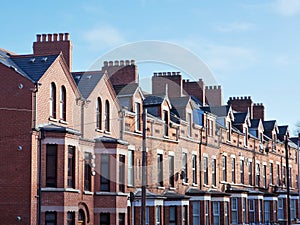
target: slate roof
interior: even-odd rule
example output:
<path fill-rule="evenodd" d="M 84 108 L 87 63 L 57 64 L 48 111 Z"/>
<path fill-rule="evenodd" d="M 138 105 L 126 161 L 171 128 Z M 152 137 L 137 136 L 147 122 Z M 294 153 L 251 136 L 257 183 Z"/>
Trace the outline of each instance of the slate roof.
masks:
<path fill-rule="evenodd" d="M 106 136 L 101 136 L 103 137 L 99 137 L 95 139 L 96 142 L 109 143 L 120 144 L 124 145 L 128 145 L 128 142 L 123 140 L 118 139 Z"/>
<path fill-rule="evenodd" d="M 98 83 L 101 78 L 103 77 L 104 73 L 101 71 L 87 71 L 85 72 L 73 72 L 72 75 L 77 85 L 79 90 L 84 98 L 87 99 L 94 89 Z"/>
<path fill-rule="evenodd" d="M 288 129 L 288 125 L 284 125 L 282 126 L 278 126 L 278 130 L 279 130 L 278 134 L 281 135 L 285 135 L 287 133 Z"/>
<path fill-rule="evenodd" d="M 229 105 L 225 105 L 221 106 L 205 106 L 200 108 L 205 111 L 213 114 L 219 117 L 226 117 L 228 114 L 230 107 Z"/>
<path fill-rule="evenodd" d="M 63 133 L 68 133 L 78 135 L 82 134 L 77 130 L 62 126 L 56 125 L 57 124 L 53 124 L 49 123 L 51 124 L 46 124 L 39 127 L 39 129 L 43 130 L 44 131 L 50 132 Z"/>
<path fill-rule="evenodd" d="M 202 195 L 209 194 L 205 191 L 194 188 L 188 188 L 188 190 L 186 192 L 187 195 Z"/>
<path fill-rule="evenodd" d="M 173 200 L 184 199 L 188 199 L 191 197 L 181 194 L 180 194 L 174 191 L 168 191 L 164 193 L 163 192 L 162 196 L 167 198 L 167 200 Z"/>
<path fill-rule="evenodd" d="M 245 123 L 248 113 L 246 112 L 242 113 L 240 112 L 238 113 L 234 113 L 234 120 L 233 124 L 236 125 Z"/>
<path fill-rule="evenodd" d="M 130 95 L 132 96 L 136 91 L 139 87 L 138 83 L 129 83 L 131 84 L 123 85 L 114 85 L 113 87 L 115 91 L 118 96 L 126 95 Z"/>
<path fill-rule="evenodd" d="M 164 102 L 164 97 L 160 96 L 148 95 L 149 96 L 145 96 L 145 98 L 143 102 L 143 105 L 146 106 L 153 106 L 162 104 L 163 100 Z"/>
<path fill-rule="evenodd" d="M 190 99 L 190 97 L 189 96 L 185 96 L 183 97 L 178 97 L 170 98 L 171 105 L 175 107 L 173 108 L 185 108 L 188 103 Z"/>
<path fill-rule="evenodd" d="M 161 195 L 153 193 L 146 189 L 146 198 L 149 199 L 163 199 L 166 198 L 161 196 Z M 140 198 L 142 197 L 142 191 L 141 189 L 137 189 L 137 191 L 135 193 L 135 197 Z"/>
<path fill-rule="evenodd" d="M 251 127 L 249 128 L 258 128 L 260 119 L 253 119 L 249 122 L 251 122 Z"/>
<path fill-rule="evenodd" d="M 263 121 L 264 130 L 267 131 L 272 131 L 274 129 L 276 122 L 276 120 L 272 120 L 268 121 Z"/>
<path fill-rule="evenodd" d="M 16 66 L 17 64 L 17 71 L 19 67 L 21 69 L 21 73 L 35 82 L 39 81 L 40 79 L 44 74 L 57 58 L 60 54 L 57 54 L 53 55 L 36 56 L 30 55 L 14 55 L 10 57 L 10 59 Z"/>

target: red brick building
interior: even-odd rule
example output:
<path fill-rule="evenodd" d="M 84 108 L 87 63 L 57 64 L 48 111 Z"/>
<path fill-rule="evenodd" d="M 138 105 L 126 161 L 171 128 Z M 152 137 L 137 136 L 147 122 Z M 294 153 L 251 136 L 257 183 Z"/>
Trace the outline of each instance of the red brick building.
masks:
<path fill-rule="evenodd" d="M 138 225 L 141 220 L 142 150 L 142 112 L 147 108 L 147 167 L 146 224 L 166 225 L 197 224 L 243 224 L 285 222 L 289 208 L 292 221 L 300 216 L 298 208 L 298 149 L 292 138 L 287 142 L 289 151 L 286 156 L 285 139 L 289 137 L 288 126 L 279 126 L 275 120 L 266 120 L 262 103 L 253 103 L 251 97 L 231 97 L 225 106 L 222 102 L 221 86 L 206 87 L 202 80 L 196 81 L 183 80 L 180 72 L 168 72 L 154 73 L 152 80 L 152 94 L 145 94 L 139 86 L 137 66 L 133 60 L 105 62 L 100 71 L 72 72 L 72 44 L 67 34 L 39 34 L 33 46 L 33 54 L 20 55 L 0 49 L 0 113 L 1 117 L 0 152 L 0 198 L 4 224 L 101 224 Z M 288 193 L 290 203 L 288 207 Z"/>

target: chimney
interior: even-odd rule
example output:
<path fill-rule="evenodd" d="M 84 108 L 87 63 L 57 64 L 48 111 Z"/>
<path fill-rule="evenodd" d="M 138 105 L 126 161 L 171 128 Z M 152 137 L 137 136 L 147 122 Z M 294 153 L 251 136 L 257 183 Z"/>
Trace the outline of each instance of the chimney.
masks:
<path fill-rule="evenodd" d="M 114 85 L 126 85 L 132 83 L 138 83 L 138 70 L 136 65 L 135 60 L 119 60 L 121 61 L 116 60 L 114 61 L 108 61 L 110 62 L 105 61 L 103 66 L 102 68 L 102 72 L 103 72 L 107 71 L 109 78 L 110 82 Z"/>
<path fill-rule="evenodd" d="M 60 33 L 58 34 L 37 34 L 37 38 L 36 42 L 33 43 L 33 51 L 34 55 L 42 55 L 59 54 L 61 51 L 68 66 L 70 71 L 72 71 L 72 43 L 69 39 L 69 33 Z"/>
<path fill-rule="evenodd" d="M 254 103 L 253 108 L 253 119 L 260 119 L 264 120 L 265 114 L 264 109 L 264 105 L 261 103 Z"/>
<path fill-rule="evenodd" d="M 219 106 L 223 105 L 223 102 L 222 89 L 220 85 L 215 85 L 217 86 L 205 86 L 205 102 L 207 105 L 214 106 Z"/>
<path fill-rule="evenodd" d="M 253 104 L 252 100 L 250 96 L 246 96 L 244 97 L 230 97 L 227 103 L 227 104 L 232 106 L 232 109 L 238 112 L 247 112 L 249 108 L 250 118 L 253 119 Z"/>
<path fill-rule="evenodd" d="M 183 84 L 184 94 L 196 97 L 197 99 L 203 103 L 204 106 L 205 102 L 205 92 L 204 83 L 202 79 L 199 79 L 199 81 L 195 81 L 183 80 Z"/>
<path fill-rule="evenodd" d="M 168 86 L 167 90 L 168 92 L 168 96 L 172 98 L 173 97 L 181 97 L 182 95 L 182 91 L 183 83 L 182 76 L 180 72 L 157 72 L 153 74 L 152 79 L 152 94 L 157 95 L 165 95 L 166 93 L 166 85 Z"/>

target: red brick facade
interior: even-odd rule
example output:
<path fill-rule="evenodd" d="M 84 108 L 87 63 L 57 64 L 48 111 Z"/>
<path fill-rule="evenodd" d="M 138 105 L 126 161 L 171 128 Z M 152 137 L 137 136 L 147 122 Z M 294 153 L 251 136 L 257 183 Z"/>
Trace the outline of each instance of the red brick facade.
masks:
<path fill-rule="evenodd" d="M 289 141 L 288 170 L 286 166 L 285 148 L 282 136 L 288 135 L 288 130 L 279 129 L 275 122 L 270 129 L 265 122 L 263 105 L 253 103 L 251 98 L 230 98 L 227 106 L 222 106 L 221 87 L 205 87 L 203 81 L 184 81 L 178 72 L 155 73 L 152 80 L 153 95 L 145 95 L 138 85 L 138 72 L 134 61 L 105 62 L 101 71 L 71 73 L 72 44 L 67 34 L 39 35 L 34 45 L 34 55 L 8 55 L 2 51 L 8 62 L 0 61 L 0 75 L 2 79 L 0 91 L 0 113 L 1 117 L 0 146 L 1 161 L 0 166 L 1 209 L 5 224 L 88 224 L 118 224 L 139 225 L 141 220 L 142 130 L 142 113 L 145 108 L 148 112 L 146 125 L 147 173 L 146 224 L 166 225 L 173 224 L 240 224 L 282 222 L 286 220 L 289 207 L 294 218 L 299 218 L 297 189 L 298 159 L 297 145 Z M 45 66 L 44 62 L 53 58 L 52 62 L 38 79 L 31 74 L 39 71 L 35 65 Z M 290 172 L 290 206 L 287 205 L 287 171 Z M 189 94 L 208 104 L 201 106 Z M 273 135 L 265 132 L 270 130 Z"/>

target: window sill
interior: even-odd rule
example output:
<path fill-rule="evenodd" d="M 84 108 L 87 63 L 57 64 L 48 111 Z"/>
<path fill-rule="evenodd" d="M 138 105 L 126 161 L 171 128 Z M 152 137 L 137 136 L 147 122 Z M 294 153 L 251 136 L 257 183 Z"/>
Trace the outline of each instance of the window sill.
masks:
<path fill-rule="evenodd" d="M 173 191 L 177 189 L 174 187 L 169 187 L 169 190 L 173 190 Z"/>
<path fill-rule="evenodd" d="M 134 188 L 136 186 L 132 185 L 127 185 L 127 188 Z"/>
<path fill-rule="evenodd" d="M 170 137 L 165 135 L 164 134 L 163 138 L 168 139 L 170 139 Z"/>
<path fill-rule="evenodd" d="M 213 189 L 217 189 L 217 186 L 213 185 L 210 187 Z"/>
<path fill-rule="evenodd" d="M 95 131 L 98 132 L 103 133 L 104 131 L 100 129 L 96 128 Z"/>
<path fill-rule="evenodd" d="M 65 121 L 61 119 L 60 118 L 59 123 L 66 124 L 67 125 L 69 123 Z"/>
<path fill-rule="evenodd" d="M 105 129 L 104 133 L 107 134 L 111 135 L 112 133 L 110 131 L 106 131 Z"/>
<path fill-rule="evenodd" d="M 198 184 L 194 183 L 191 185 L 194 187 L 198 187 Z"/>
<path fill-rule="evenodd" d="M 84 194 L 87 195 L 93 195 L 94 193 L 90 191 L 84 191 Z"/>
<path fill-rule="evenodd" d="M 135 131 L 133 132 L 140 134 L 142 134 L 142 131 L 140 130 L 135 129 Z"/>
<path fill-rule="evenodd" d="M 209 185 L 207 184 L 203 184 L 203 187 L 207 187 L 208 189 Z"/>
<path fill-rule="evenodd" d="M 48 119 L 49 121 L 58 122 L 59 120 L 50 116 Z"/>
<path fill-rule="evenodd" d="M 161 186 L 158 186 L 157 189 L 161 190 L 165 190 L 165 187 Z"/>
<path fill-rule="evenodd" d="M 183 182 L 182 185 L 187 186 L 189 186 L 189 183 Z"/>
<path fill-rule="evenodd" d="M 69 192 L 80 193 L 81 191 L 77 189 L 69 188 L 60 188 L 46 187 L 47 188 L 42 188 L 41 191 L 46 192 Z"/>

